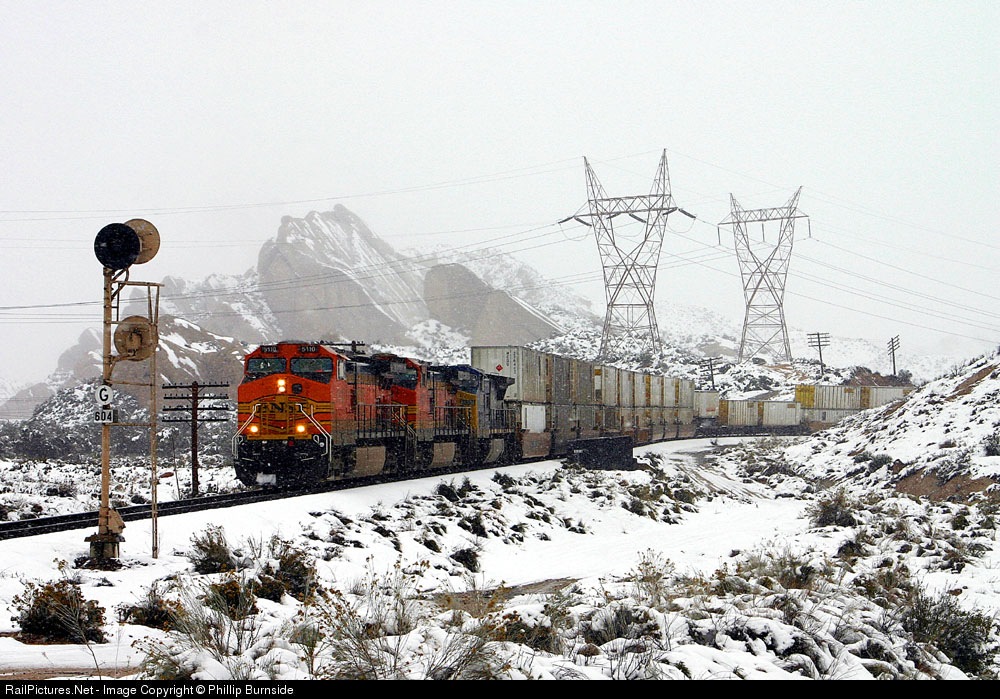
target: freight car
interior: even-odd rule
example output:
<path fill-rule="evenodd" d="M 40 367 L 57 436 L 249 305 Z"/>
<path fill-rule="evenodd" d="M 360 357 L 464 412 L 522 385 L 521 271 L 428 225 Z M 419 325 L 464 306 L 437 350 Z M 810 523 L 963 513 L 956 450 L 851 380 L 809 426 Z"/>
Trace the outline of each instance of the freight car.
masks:
<path fill-rule="evenodd" d="M 806 434 L 828 427 L 859 411 L 880 406 L 903 398 L 914 389 L 908 386 L 809 385 L 803 384 L 796 387 L 794 400 L 733 400 L 719 399 L 717 392 L 698 391 L 696 402 L 697 436 L 719 436 L 773 434 L 785 435 Z"/>
<path fill-rule="evenodd" d="M 693 435 L 693 382 L 618 369 L 520 347 L 472 347 L 472 364 L 457 366 L 435 365 L 388 353 L 366 353 L 357 346 L 289 341 L 259 346 L 244 358 L 244 377 L 238 389 L 238 424 L 233 447 L 237 477 L 247 485 L 281 486 L 447 467 L 472 468 L 527 459 L 566 456 L 593 439 L 627 437 L 631 445 Z"/>

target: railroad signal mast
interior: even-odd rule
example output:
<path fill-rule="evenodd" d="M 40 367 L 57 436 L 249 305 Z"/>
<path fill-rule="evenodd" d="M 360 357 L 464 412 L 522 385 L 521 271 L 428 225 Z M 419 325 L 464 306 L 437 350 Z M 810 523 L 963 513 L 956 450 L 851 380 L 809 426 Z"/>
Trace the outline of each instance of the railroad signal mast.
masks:
<path fill-rule="evenodd" d="M 606 290 L 607 307 L 601 340 L 600 357 L 607 357 L 637 341 L 656 352 L 661 350 L 661 341 L 654 311 L 654 298 L 657 268 L 668 215 L 676 211 L 693 216 L 677 206 L 671 194 L 666 153 L 664 149 L 650 194 L 624 197 L 608 197 L 588 161 L 584 158 L 588 192 L 589 213 L 570 216 L 559 223 L 573 219 L 594 229 L 601 259 Z M 615 228 L 614 220 L 623 214 L 643 225 L 642 234 L 628 236 Z"/>
<path fill-rule="evenodd" d="M 801 186 L 783 207 L 748 210 L 742 208 L 731 193 L 731 214 L 718 225 L 733 225 L 735 246 L 742 279 L 746 306 L 746 311 L 738 359 L 741 364 L 764 352 L 787 362 L 792 359 L 784 313 L 783 300 L 787 275 L 794 239 L 794 223 L 796 218 L 807 218 L 796 209 L 801 190 Z M 779 221 L 778 241 L 767 253 L 758 255 L 752 248 L 748 224 L 760 223 L 763 236 L 764 223 Z"/>
<path fill-rule="evenodd" d="M 228 418 L 214 415 L 200 416 L 200 412 L 230 411 L 230 407 L 216 404 L 200 405 L 201 400 L 210 401 L 228 400 L 228 395 L 224 394 L 201 393 L 201 389 L 229 388 L 229 383 L 200 383 L 195 381 L 190 384 L 163 384 L 163 389 L 190 391 L 189 395 L 178 394 L 164 395 L 164 401 L 188 401 L 190 406 L 176 405 L 163 408 L 163 412 L 173 412 L 186 411 L 190 416 L 164 417 L 162 422 L 189 422 L 191 426 L 191 460 L 192 474 L 191 493 L 192 497 L 199 497 L 198 428 L 203 422 L 225 422 Z"/>
<path fill-rule="evenodd" d="M 158 345 L 158 316 L 160 284 L 129 280 L 129 270 L 133 264 L 142 264 L 151 260 L 159 249 L 159 233 L 152 224 L 142 219 L 133 219 L 123 223 L 110 223 L 99 231 L 94 242 L 95 255 L 103 267 L 103 315 L 102 380 L 95 393 L 96 407 L 93 420 L 101 424 L 101 484 L 98 532 L 84 539 L 90 544 L 90 558 L 98 565 L 105 565 L 118 558 L 124 523 L 120 515 L 110 505 L 110 430 L 112 426 L 146 426 L 150 431 L 151 487 L 151 508 L 153 536 L 152 555 L 158 557 L 156 479 L 156 395 L 154 379 L 156 375 L 155 351 Z M 147 385 L 150 390 L 150 423 L 120 422 L 113 406 L 114 393 L 111 387 L 115 385 Z M 112 381 L 114 369 L 120 361 L 139 362 L 149 360 L 149 382 Z M 121 294 L 128 287 L 145 290 L 146 309 L 144 315 L 121 316 Z"/>

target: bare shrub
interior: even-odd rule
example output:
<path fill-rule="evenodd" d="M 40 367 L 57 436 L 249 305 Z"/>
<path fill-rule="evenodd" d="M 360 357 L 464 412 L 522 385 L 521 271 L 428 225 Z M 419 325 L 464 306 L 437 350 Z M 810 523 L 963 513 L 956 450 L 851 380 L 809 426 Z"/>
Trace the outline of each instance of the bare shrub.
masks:
<path fill-rule="evenodd" d="M 251 581 L 234 577 L 230 580 L 239 586 L 240 590 L 205 587 L 180 586 L 179 590 L 180 604 L 170 615 L 170 632 L 168 642 L 148 641 L 139 647 L 146 653 L 140 667 L 142 678 L 165 680 L 182 680 L 191 678 L 204 655 L 210 657 L 226 669 L 234 680 L 267 679 L 266 669 L 259 667 L 255 661 L 266 654 L 268 648 L 263 647 L 261 624 L 251 609 L 255 600 L 250 589 Z M 245 657 L 250 648 L 255 650 L 254 657 Z"/>
<path fill-rule="evenodd" d="M 451 558 L 462 565 L 470 571 L 474 573 L 479 571 L 478 552 L 472 548 L 463 548 L 452 553 L 450 557 Z"/>
<path fill-rule="evenodd" d="M 255 582 L 239 578 L 234 573 L 229 573 L 224 580 L 209 585 L 204 597 L 205 605 L 214 610 L 224 614 L 234 621 L 240 621 L 259 612 L 256 605 L 257 597 L 254 591 L 256 586 Z"/>
<path fill-rule="evenodd" d="M 18 613 L 11 619 L 21 627 L 18 638 L 24 642 L 49 643 L 55 642 L 70 643 L 106 642 L 102 627 L 105 621 L 105 610 L 94 601 L 84 599 L 78 585 L 65 579 L 38 586 L 33 583 L 27 583 L 23 592 L 13 598 L 13 607 Z"/>
<path fill-rule="evenodd" d="M 616 600 L 607 606 L 595 610 L 589 617 L 582 620 L 580 630 L 583 640 L 596 646 L 601 646 L 616 639 L 637 639 L 659 636 L 658 627 L 647 609 L 630 605 Z"/>
<path fill-rule="evenodd" d="M 823 582 L 829 580 L 833 572 L 833 567 L 826 559 L 807 553 L 798 553 L 787 547 L 781 550 L 766 550 L 748 553 L 736 563 L 736 575 L 747 581 L 753 581 L 772 589 L 779 587 L 783 589 L 815 589 Z M 732 590 L 739 593 L 743 590 Z"/>
<path fill-rule="evenodd" d="M 1000 456 L 1000 432 L 994 432 L 984 438 L 982 443 L 984 450 L 985 456 Z"/>
<path fill-rule="evenodd" d="M 648 606 L 662 610 L 669 601 L 668 591 L 670 578 L 675 570 L 674 564 L 659 553 L 652 550 L 646 550 L 641 556 L 639 562 L 627 577 L 633 584 L 635 588 L 635 596 L 638 601 Z"/>
<path fill-rule="evenodd" d="M 933 644 L 949 658 L 951 662 L 962 671 L 977 677 L 993 678 L 992 661 L 1000 648 L 997 641 L 996 624 L 992 618 L 981 613 L 963 610 L 954 598 L 946 594 L 934 597 L 922 590 L 917 590 L 904 610 L 900 621 L 903 629 L 911 634 L 916 642 Z"/>
<path fill-rule="evenodd" d="M 563 641 L 556 628 L 550 623 L 530 623 L 515 610 L 502 615 L 499 620 L 493 622 L 492 639 L 499 641 L 525 645 L 534 649 L 550 653 L 560 653 L 563 649 Z"/>
<path fill-rule="evenodd" d="M 811 525 L 815 527 L 836 526 L 849 527 L 858 523 L 854 513 L 860 506 L 858 502 L 849 496 L 845 490 L 841 488 L 812 503 L 807 510 Z"/>
<path fill-rule="evenodd" d="M 216 525 L 208 526 L 201 534 L 197 533 L 191 536 L 192 550 L 187 554 L 194 567 L 195 572 L 202 574 L 211 574 L 236 570 L 236 560 L 222 528 Z"/>
<path fill-rule="evenodd" d="M 306 602 L 316 594 L 318 587 L 315 560 L 306 552 L 275 535 L 269 542 L 269 551 L 270 559 L 258 575 L 259 585 L 256 593 L 261 597 L 279 603 L 282 595 L 286 593 L 301 602 Z"/>
<path fill-rule="evenodd" d="M 494 649 L 494 644 L 490 639 L 490 626 L 479 625 L 470 632 L 458 633 L 450 633 L 446 638 L 440 650 L 428 659 L 425 666 L 425 677 L 435 680 L 460 680 L 497 679 L 507 668 Z"/>
<path fill-rule="evenodd" d="M 154 582 L 146 591 L 146 595 L 133 605 L 123 604 L 117 607 L 119 622 L 140 625 L 167 631 L 171 629 L 171 620 L 183 611 L 180 602 L 166 598 L 158 585 Z"/>

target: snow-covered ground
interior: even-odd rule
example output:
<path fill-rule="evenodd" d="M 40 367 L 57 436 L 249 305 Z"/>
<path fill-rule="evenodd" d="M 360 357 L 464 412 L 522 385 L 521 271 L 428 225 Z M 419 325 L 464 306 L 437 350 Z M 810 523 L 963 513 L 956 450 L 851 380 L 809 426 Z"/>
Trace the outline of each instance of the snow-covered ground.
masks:
<path fill-rule="evenodd" d="M 295 679 L 366 674 L 344 664 L 343 651 L 352 641 L 350 620 L 365 622 L 362 643 L 379 651 L 366 676 L 386 677 L 631 678 L 959 678 L 973 675 L 909 628 L 898 592 L 921 590 L 970 614 L 995 617 L 1000 593 L 1000 553 L 994 550 L 995 529 L 985 509 L 950 503 L 933 504 L 884 492 L 867 501 L 865 491 L 840 493 L 854 504 L 852 521 L 816 527 L 817 506 L 838 494 L 792 472 L 780 459 L 788 444 L 777 440 L 704 440 L 656 445 L 635 450 L 645 468 L 633 471 L 584 471 L 552 461 L 476 472 L 458 477 L 424 479 L 159 519 L 160 557 L 152 559 L 150 522 L 129 523 L 119 571 L 75 570 L 73 561 L 87 552 L 83 530 L 0 543 L 0 677 L 40 668 L 58 676 L 109 675 L 136 677 L 149 647 L 180 676 L 201 679 Z M 240 623 L 217 617 L 226 633 L 225 650 L 192 643 L 190 637 L 117 621 L 115 609 L 141 601 L 152 585 L 191 607 L 210 585 L 234 576 L 244 582 L 268 566 L 267 545 L 275 536 L 316 561 L 316 582 L 331 593 L 326 602 L 304 604 L 286 593 L 278 602 L 256 599 L 256 612 Z M 16 639 L 17 597 L 29 582 L 42 583 L 68 576 L 78 581 L 84 597 L 105 607 L 107 644 L 29 646 Z M 194 539 L 218 525 L 242 562 L 237 573 L 196 574 L 190 556 Z M 310 618 L 325 628 L 330 644 L 318 649 L 296 634 Z"/>

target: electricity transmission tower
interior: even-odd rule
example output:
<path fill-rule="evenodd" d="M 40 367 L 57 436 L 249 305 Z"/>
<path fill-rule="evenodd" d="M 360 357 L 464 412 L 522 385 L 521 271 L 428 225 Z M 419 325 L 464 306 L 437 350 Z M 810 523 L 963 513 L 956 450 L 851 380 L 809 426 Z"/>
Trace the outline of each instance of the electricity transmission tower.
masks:
<path fill-rule="evenodd" d="M 637 342 L 657 352 L 662 348 L 654 311 L 654 297 L 657 267 L 668 215 L 676 210 L 692 217 L 676 205 L 671 195 L 666 152 L 664 149 L 650 194 L 624 197 L 608 197 L 586 158 L 584 160 L 587 181 L 589 213 L 572 216 L 562 221 L 573 219 L 594 229 L 601 259 L 606 290 L 607 308 L 602 334 L 600 356 L 604 358 Z M 642 224 L 642 233 L 627 235 L 620 225 L 616 231 L 614 220 L 622 214 Z"/>
<path fill-rule="evenodd" d="M 746 310 L 738 360 L 742 363 L 762 353 L 791 362 L 791 353 L 783 307 L 786 278 L 794 239 L 794 221 L 807 215 L 798 212 L 797 203 L 801 190 L 801 186 L 783 207 L 749 210 L 743 209 L 731 194 L 731 214 L 720 225 L 733 225 L 736 252 L 740 268 L 746 305 Z M 764 222 L 780 221 L 777 243 L 765 254 L 759 255 L 752 250 L 747 224 L 761 223 L 762 235 Z"/>

